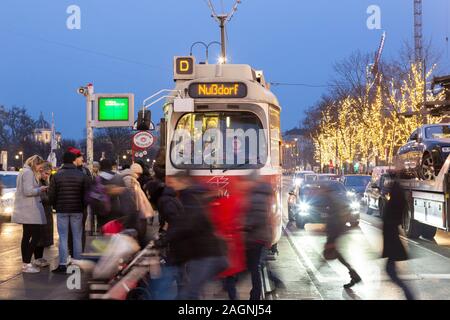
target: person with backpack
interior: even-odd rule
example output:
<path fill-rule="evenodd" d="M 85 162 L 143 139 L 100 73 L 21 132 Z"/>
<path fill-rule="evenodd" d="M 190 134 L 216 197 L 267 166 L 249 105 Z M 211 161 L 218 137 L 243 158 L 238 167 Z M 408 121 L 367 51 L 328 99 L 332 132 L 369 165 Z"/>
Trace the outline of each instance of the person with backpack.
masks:
<path fill-rule="evenodd" d="M 49 201 L 53 206 L 57 214 L 57 226 L 59 238 L 59 266 L 52 272 L 59 273 L 66 273 L 69 255 L 68 246 L 68 240 L 69 228 L 71 229 L 73 237 L 73 258 L 77 260 L 81 258 L 82 248 L 83 218 L 83 213 L 86 205 L 84 197 L 90 186 L 90 181 L 88 177 L 77 168 L 77 156 L 72 152 L 66 151 L 63 156 L 63 165 L 59 171 L 54 175 L 49 187 Z"/>
<path fill-rule="evenodd" d="M 136 203 L 131 190 L 126 187 L 123 177 L 119 174 L 113 173 L 113 163 L 108 159 L 104 159 L 100 161 L 100 169 L 99 174 L 96 178 L 87 197 L 87 201 L 97 218 L 98 227 L 101 229 L 108 223 L 114 221 L 122 226 L 122 228 L 138 230 L 138 220 L 139 214 Z"/>

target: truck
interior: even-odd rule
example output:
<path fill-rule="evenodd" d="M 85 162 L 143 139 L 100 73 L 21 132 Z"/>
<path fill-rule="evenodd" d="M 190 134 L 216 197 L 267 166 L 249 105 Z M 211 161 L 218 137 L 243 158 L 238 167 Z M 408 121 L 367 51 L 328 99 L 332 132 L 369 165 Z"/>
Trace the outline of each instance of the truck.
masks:
<path fill-rule="evenodd" d="M 438 229 L 450 232 L 450 170 L 450 155 L 448 155 L 437 176 L 432 180 L 421 180 L 417 178 L 411 179 L 402 179 L 398 180 L 404 189 L 408 205 L 403 215 L 402 226 L 408 238 L 417 238 L 421 236 L 428 239 L 433 239 Z M 449 76 L 435 77 L 432 82 L 432 91 L 435 85 L 440 85 L 445 93 L 445 100 L 428 101 L 424 103 L 425 110 L 418 112 L 433 115 L 450 115 L 450 74 Z M 380 190 L 385 194 L 388 200 L 389 196 L 388 190 Z M 402 116 L 411 116 L 414 114 L 410 112 Z M 384 213 L 380 212 L 381 216 Z"/>

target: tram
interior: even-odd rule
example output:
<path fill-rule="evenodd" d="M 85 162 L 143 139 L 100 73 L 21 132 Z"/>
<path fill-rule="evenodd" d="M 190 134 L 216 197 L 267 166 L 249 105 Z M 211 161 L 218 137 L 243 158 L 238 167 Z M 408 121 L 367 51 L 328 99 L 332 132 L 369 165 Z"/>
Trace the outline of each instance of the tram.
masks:
<path fill-rule="evenodd" d="M 282 204 L 281 197 L 282 183 L 280 115 L 281 108 L 276 97 L 270 90 L 269 84 L 265 81 L 263 72 L 243 64 L 196 64 L 194 56 L 174 58 L 174 75 L 175 87 L 164 106 L 165 124 L 162 129 L 163 141 L 166 152 L 166 181 L 171 180 L 180 170 L 188 170 L 195 180 L 224 197 L 239 191 L 239 183 L 249 175 L 257 172 L 261 178 L 271 184 L 273 188 L 271 212 L 272 244 L 277 243 L 281 235 L 282 219 Z"/>

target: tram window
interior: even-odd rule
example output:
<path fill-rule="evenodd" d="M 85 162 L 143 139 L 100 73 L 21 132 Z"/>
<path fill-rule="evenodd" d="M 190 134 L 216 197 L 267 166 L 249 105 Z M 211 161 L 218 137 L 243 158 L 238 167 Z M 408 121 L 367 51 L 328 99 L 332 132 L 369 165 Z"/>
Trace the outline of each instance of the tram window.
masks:
<path fill-rule="evenodd" d="M 281 166 L 281 150 L 280 146 L 281 142 L 280 125 L 280 111 L 274 107 L 270 107 L 269 113 L 270 133 L 271 160 L 272 166 L 277 167 Z"/>
<path fill-rule="evenodd" d="M 227 111 L 229 112 L 207 112 L 187 113 L 179 119 L 171 145 L 171 161 L 176 168 L 185 169 L 251 169 L 263 167 L 267 158 L 267 130 L 263 130 L 262 123 L 256 115 L 250 112 L 239 111 L 239 112 Z"/>

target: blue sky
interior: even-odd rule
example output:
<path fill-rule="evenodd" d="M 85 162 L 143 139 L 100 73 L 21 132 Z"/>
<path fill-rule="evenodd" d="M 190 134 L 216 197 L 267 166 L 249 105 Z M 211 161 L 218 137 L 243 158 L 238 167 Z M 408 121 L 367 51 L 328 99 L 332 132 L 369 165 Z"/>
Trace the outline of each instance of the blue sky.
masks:
<path fill-rule="evenodd" d="M 0 104 L 25 106 L 35 118 L 42 112 L 49 119 L 54 111 L 57 128 L 65 137 L 82 138 L 85 124 L 84 99 L 75 92 L 80 85 L 92 82 L 97 92 L 135 92 L 136 104 L 160 89 L 172 87 L 172 60 L 174 55 L 187 55 L 192 42 L 219 40 L 219 31 L 204 0 L 130 0 L 126 1 L 112 0 L 1 0 L 0 8 Z M 367 52 L 376 51 L 383 29 L 387 32 L 384 57 L 395 56 L 403 42 L 413 40 L 413 0 L 244 0 L 228 26 L 228 53 L 232 63 L 249 63 L 255 68 L 264 70 L 268 81 L 319 84 L 326 84 L 333 75 L 332 65 L 357 50 Z M 445 38 L 449 33 L 449 0 L 424 0 L 424 34 L 427 39 L 432 38 L 435 48 L 443 52 L 441 70 L 450 74 L 450 63 Z M 283 107 L 282 126 L 284 130 L 297 126 L 305 112 L 328 88 L 286 87 L 272 87 Z M 370 30 L 366 27 L 367 7 L 373 4 L 380 6 L 382 30 Z M 70 30 L 66 28 L 67 7 L 74 4 L 81 8 L 81 30 Z M 152 109 L 154 121 L 162 116 L 160 105 Z M 205 53 L 198 46 L 194 51 L 199 60 Z M 210 56 L 218 57 L 218 47 L 212 46 Z M 227 12 L 233 0 L 222 0 Z M 221 0 L 214 0 L 217 10 L 221 12 Z"/>

